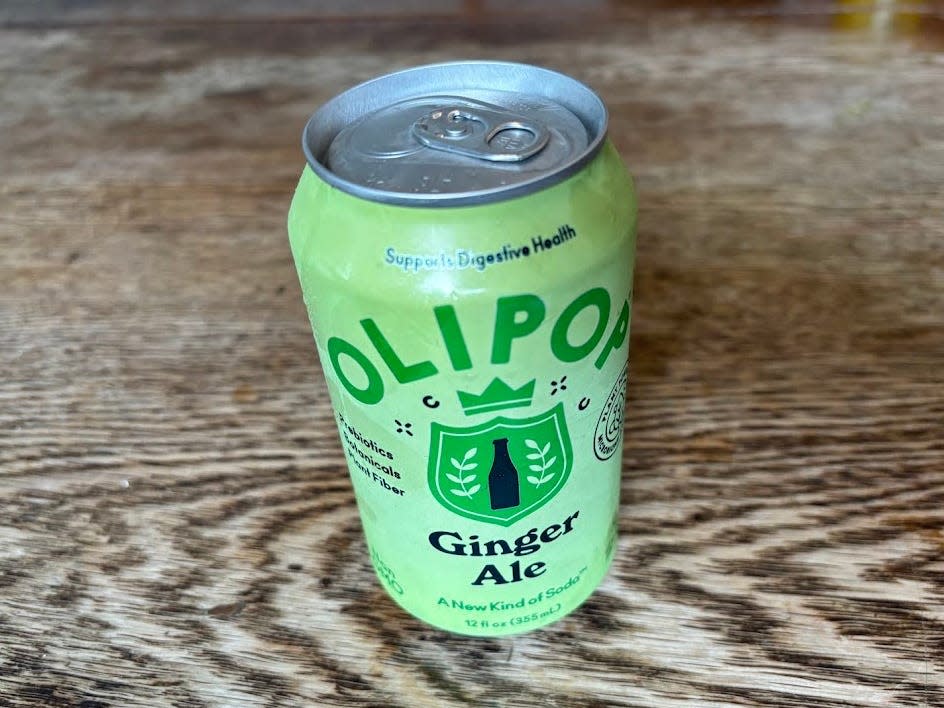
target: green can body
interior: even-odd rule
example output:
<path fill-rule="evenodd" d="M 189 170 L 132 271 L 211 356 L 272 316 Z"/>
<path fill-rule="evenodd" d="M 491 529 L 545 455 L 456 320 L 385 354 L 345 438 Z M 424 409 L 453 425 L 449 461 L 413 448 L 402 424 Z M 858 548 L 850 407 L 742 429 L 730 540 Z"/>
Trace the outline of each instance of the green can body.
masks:
<path fill-rule="evenodd" d="M 631 180 L 614 148 L 608 141 L 588 165 L 564 181 L 532 194 L 480 205 L 439 208 L 382 204 L 339 191 L 305 167 L 289 213 L 290 242 L 357 500 L 370 557 L 382 585 L 407 612 L 437 627 L 468 635 L 502 635 L 528 630 L 557 620 L 577 608 L 601 582 L 615 553 L 635 238 L 636 200 Z"/>

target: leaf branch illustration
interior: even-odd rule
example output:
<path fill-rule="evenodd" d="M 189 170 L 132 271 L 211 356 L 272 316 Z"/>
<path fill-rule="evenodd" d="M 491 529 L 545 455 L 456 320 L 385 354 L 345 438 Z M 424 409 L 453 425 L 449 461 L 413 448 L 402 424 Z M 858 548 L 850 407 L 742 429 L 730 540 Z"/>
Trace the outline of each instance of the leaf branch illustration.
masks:
<path fill-rule="evenodd" d="M 546 443 L 543 448 L 535 441 L 531 439 L 525 439 L 525 445 L 535 451 L 526 455 L 527 459 L 537 461 L 529 464 L 529 469 L 533 472 L 539 473 L 536 475 L 527 475 L 527 481 L 536 487 L 539 487 L 552 479 L 555 473 L 548 471 L 557 460 L 556 456 L 547 457 L 550 450 L 550 442 Z"/>
<path fill-rule="evenodd" d="M 478 463 L 473 460 L 477 452 L 477 447 L 473 447 L 466 451 L 466 452 L 461 460 L 451 456 L 450 461 L 453 467 L 457 470 L 457 474 L 446 472 L 446 477 L 454 483 L 460 486 L 457 488 L 450 488 L 450 492 L 456 496 L 467 497 L 471 497 L 481 489 L 481 484 L 476 483 L 469 487 L 465 486 L 476 480 L 476 474 L 465 474 L 478 468 Z"/>

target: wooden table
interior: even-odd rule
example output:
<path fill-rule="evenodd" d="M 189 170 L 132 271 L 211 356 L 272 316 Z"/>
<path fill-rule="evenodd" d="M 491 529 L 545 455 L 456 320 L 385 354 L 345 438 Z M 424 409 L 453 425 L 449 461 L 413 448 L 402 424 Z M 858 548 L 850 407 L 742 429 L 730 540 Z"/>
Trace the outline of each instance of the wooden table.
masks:
<path fill-rule="evenodd" d="M 336 4 L 168 2 L 14 3 L 0 9 L 0 700 L 3 706 L 926 706 L 944 706 L 944 176 L 944 6 L 742 1 L 717 8 L 688 3 L 534 3 L 452 2 L 431 13 L 418 6 Z M 572 73 L 597 88 L 612 109 L 611 135 L 639 181 L 640 217 L 619 551 L 609 578 L 580 611 L 547 629 L 509 639 L 477 640 L 440 633 L 399 611 L 373 577 L 285 236 L 285 214 L 301 165 L 299 131 L 313 107 L 347 86 L 398 67 L 467 56 L 536 62 Z"/>

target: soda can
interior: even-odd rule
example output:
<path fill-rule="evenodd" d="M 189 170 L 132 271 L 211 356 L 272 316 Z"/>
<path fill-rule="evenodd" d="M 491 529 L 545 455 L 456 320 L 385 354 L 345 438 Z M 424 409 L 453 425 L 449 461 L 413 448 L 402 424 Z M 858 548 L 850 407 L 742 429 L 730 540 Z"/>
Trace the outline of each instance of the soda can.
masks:
<path fill-rule="evenodd" d="M 491 62 L 462 62 L 418 67 L 374 79 L 336 96 L 313 114 L 302 134 L 307 161 L 288 215 L 290 243 L 352 481 L 370 557 L 382 585 L 407 612 L 436 627 L 468 635 L 493 636 L 525 631 L 553 622 L 577 608 L 603 580 L 616 546 L 637 203 L 631 179 L 607 136 L 607 109 L 594 91 L 566 75 L 529 65 Z"/>

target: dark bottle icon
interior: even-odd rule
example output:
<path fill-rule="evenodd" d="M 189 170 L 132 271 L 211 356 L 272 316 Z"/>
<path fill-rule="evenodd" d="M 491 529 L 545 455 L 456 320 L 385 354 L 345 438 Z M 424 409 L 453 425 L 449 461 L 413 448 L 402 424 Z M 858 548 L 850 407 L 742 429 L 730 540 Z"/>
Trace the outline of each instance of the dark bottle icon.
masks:
<path fill-rule="evenodd" d="M 493 510 L 517 507 L 520 503 L 518 472 L 508 453 L 508 438 L 500 438 L 492 441 L 494 448 L 494 457 L 488 480 L 491 507 Z"/>

